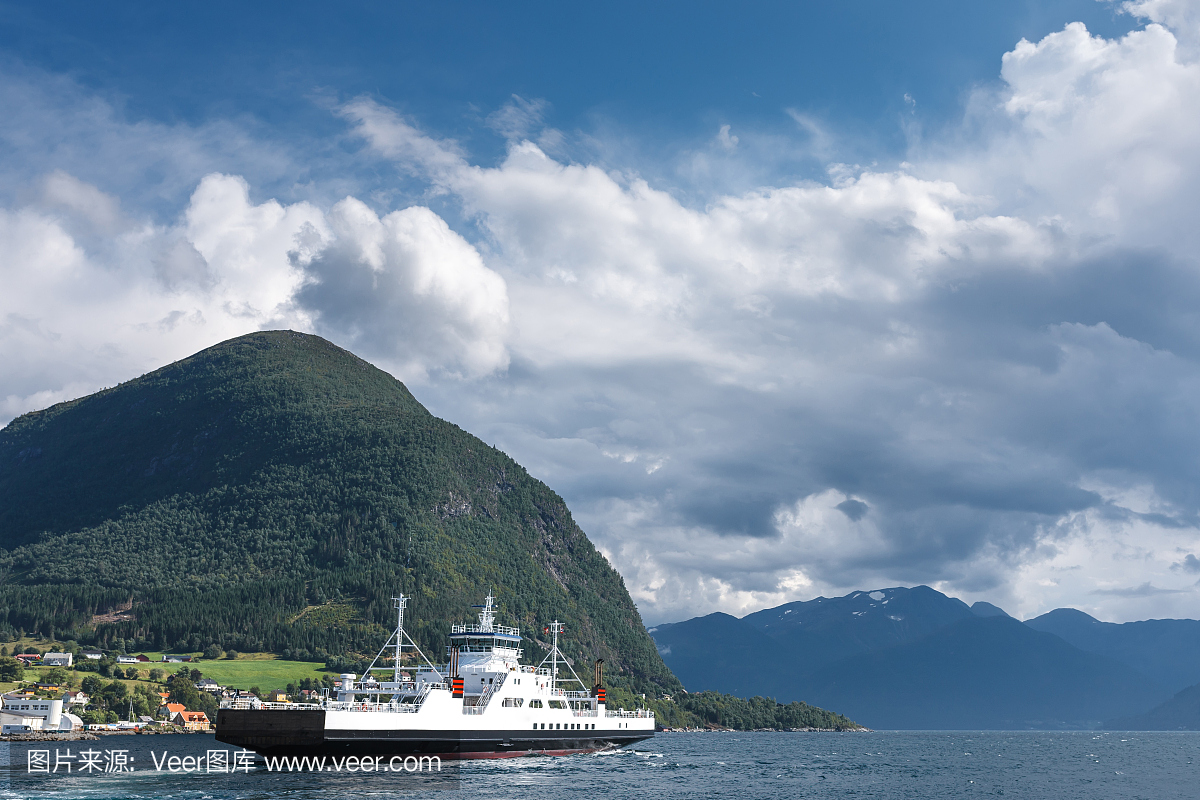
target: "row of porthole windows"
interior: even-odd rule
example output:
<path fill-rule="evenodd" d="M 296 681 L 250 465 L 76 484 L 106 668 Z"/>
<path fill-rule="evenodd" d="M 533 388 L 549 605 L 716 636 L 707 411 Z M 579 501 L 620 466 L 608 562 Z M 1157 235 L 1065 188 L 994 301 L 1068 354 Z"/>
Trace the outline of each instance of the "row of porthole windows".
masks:
<path fill-rule="evenodd" d="M 576 730 L 585 729 L 583 730 L 595 729 L 595 724 L 584 724 L 572 723 L 574 724 L 567 724 L 566 730 Z M 533 730 L 545 730 L 547 723 L 540 723 L 540 728 L 538 723 L 533 723 Z M 562 723 L 550 723 L 550 730 L 564 729 Z"/>

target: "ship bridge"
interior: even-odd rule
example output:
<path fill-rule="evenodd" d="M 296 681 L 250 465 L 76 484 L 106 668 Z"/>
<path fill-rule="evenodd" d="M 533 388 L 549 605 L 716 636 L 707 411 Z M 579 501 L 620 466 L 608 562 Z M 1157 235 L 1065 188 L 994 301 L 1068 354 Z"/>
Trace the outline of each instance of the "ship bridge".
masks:
<path fill-rule="evenodd" d="M 495 624 L 494 597 L 490 594 L 486 597 L 484 606 L 474 606 L 480 609 L 478 624 L 469 625 L 452 625 L 447 648 L 447 655 L 453 658 L 453 651 L 457 648 L 459 663 L 484 662 L 498 659 L 508 662 L 518 662 L 522 654 L 521 639 L 518 628 Z"/>

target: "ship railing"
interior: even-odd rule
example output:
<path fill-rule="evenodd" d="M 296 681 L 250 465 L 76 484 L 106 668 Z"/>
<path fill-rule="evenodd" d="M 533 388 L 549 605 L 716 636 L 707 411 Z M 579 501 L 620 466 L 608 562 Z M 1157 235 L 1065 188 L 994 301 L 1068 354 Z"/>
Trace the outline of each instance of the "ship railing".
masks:
<path fill-rule="evenodd" d="M 552 677 L 552 671 L 548 668 L 539 668 L 529 665 L 516 665 L 516 669 L 509 671 L 522 675 L 535 675 L 541 677 Z M 442 675 L 450 675 L 450 664 L 437 664 L 437 669 Z M 489 671 L 485 668 L 477 667 L 473 665 L 460 665 L 460 669 L 464 671 Z"/>
<path fill-rule="evenodd" d="M 421 684 L 421 690 L 416 694 L 402 694 L 403 699 L 399 700 L 395 698 L 387 702 L 363 700 L 350 701 L 330 700 L 325 703 L 323 707 L 329 710 L 385 712 L 400 713 L 414 713 L 420 710 L 431 691 L 436 689 L 449 690 L 449 684 L 438 682 L 427 682 Z M 387 691 L 371 691 L 370 694 L 389 694 Z"/>
<path fill-rule="evenodd" d="M 413 703 L 416 707 L 420 707 L 424 703 L 431 691 L 437 689 L 441 689 L 449 691 L 451 688 L 449 684 L 440 682 L 436 683 L 431 682 L 425 684 L 422 690 L 418 696 L 414 698 Z"/>
<path fill-rule="evenodd" d="M 410 681 L 412 682 L 403 682 L 399 685 L 388 683 L 382 684 L 378 683 L 368 684 L 358 683 L 353 689 L 347 690 L 357 694 L 385 694 L 394 695 L 398 694 L 404 696 L 416 694 L 422 696 L 433 689 L 449 689 L 449 685 L 444 682 Z"/>
<path fill-rule="evenodd" d="M 468 705 L 463 703 L 462 710 L 463 714 L 472 715 L 478 715 L 487 710 L 487 704 L 491 702 L 492 697 L 504 683 L 505 675 L 493 684 L 488 684 L 486 690 L 479 696 L 474 705 Z"/>
<path fill-rule="evenodd" d="M 337 701 L 331 701 L 325 706 L 326 710 L 343 711 L 377 712 L 384 713 L 417 713 L 422 706 L 418 703 L 380 703 Z"/>
<path fill-rule="evenodd" d="M 578 717 L 597 717 L 598 713 L 596 709 L 586 710 L 588 709 L 581 710 L 577 709 L 573 709 L 573 716 Z"/>
<path fill-rule="evenodd" d="M 520 654 L 521 648 L 517 646 L 510 647 L 506 647 L 502 645 L 498 645 L 494 647 L 488 646 L 476 646 L 460 646 L 459 653 L 483 653 L 494 652 L 500 650 L 505 650 Z"/>
<path fill-rule="evenodd" d="M 581 691 L 570 691 L 558 688 L 547 690 L 550 696 L 556 698 L 564 698 L 574 700 L 591 700 L 592 696 L 589 692 Z"/>
<path fill-rule="evenodd" d="M 324 705 L 316 704 L 276 702 L 257 702 L 246 700 L 226 700 L 221 703 L 221 709 L 244 710 L 271 710 L 294 711 L 317 710 L 323 708 L 327 710 L 384 712 L 399 713 L 415 713 L 420 710 L 426 692 L 412 702 L 386 703 L 370 702 L 328 701 Z"/>
<path fill-rule="evenodd" d="M 275 710 L 315 710 L 320 708 L 319 704 L 280 702 L 268 702 L 252 699 L 227 699 L 221 701 L 219 708 L 237 710 L 256 710 L 260 709 Z"/>
<path fill-rule="evenodd" d="M 450 690 L 450 685 L 445 682 L 424 682 L 424 688 L 422 695 L 426 694 L 430 691 L 436 689 L 443 689 Z"/>
<path fill-rule="evenodd" d="M 639 709 L 634 711 L 616 710 L 606 710 L 605 716 L 619 718 L 654 718 L 654 712 L 647 709 Z"/>
<path fill-rule="evenodd" d="M 495 634 L 514 636 L 519 636 L 519 628 L 500 625 L 493 625 L 491 630 L 485 630 L 477 625 L 452 625 L 451 630 L 451 634 L 477 634 L 484 636 Z"/>
<path fill-rule="evenodd" d="M 263 704 L 259 701 L 255 701 L 240 699 L 223 699 L 220 703 L 219 707 L 223 709 L 244 710 L 248 710 L 261 707 Z"/>

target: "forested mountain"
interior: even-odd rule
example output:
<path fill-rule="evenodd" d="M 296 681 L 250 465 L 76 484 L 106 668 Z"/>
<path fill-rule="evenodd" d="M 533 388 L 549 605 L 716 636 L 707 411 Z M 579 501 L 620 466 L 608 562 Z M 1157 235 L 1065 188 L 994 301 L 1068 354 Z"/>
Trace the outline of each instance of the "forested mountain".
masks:
<path fill-rule="evenodd" d="M 563 649 L 579 662 L 605 657 L 609 675 L 639 691 L 679 688 L 648 636 L 621 579 L 575 523 L 562 499 L 503 453 L 424 409 L 398 380 L 321 338 L 287 330 L 241 336 L 114 388 L 19 417 L 0 432 L 0 636 L 36 631 L 65 640 L 150 649 L 200 650 L 211 644 L 235 650 L 271 650 L 302 659 L 376 650 L 394 622 L 390 597 L 400 591 L 413 598 L 408 611 L 414 635 L 430 655 L 441 654 L 448 623 L 471 621 L 471 606 L 491 589 L 499 599 L 499 622 L 521 626 L 531 658 L 544 646 L 543 625 L 556 618 L 567 622 Z"/>

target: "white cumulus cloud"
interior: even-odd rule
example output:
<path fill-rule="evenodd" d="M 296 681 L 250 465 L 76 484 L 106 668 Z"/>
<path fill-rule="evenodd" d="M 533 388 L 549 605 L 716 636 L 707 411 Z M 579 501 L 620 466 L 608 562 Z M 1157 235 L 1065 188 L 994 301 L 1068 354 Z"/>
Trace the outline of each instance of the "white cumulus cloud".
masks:
<path fill-rule="evenodd" d="M 486 267 L 475 248 L 426 207 L 409 207 L 380 218 L 360 200 L 347 197 L 332 208 L 327 219 L 333 239 L 308 259 L 305 268 L 314 281 L 299 294 L 298 300 L 316 314 L 317 327 L 366 354 L 384 358 L 397 374 L 420 379 L 429 371 L 458 372 L 477 378 L 508 366 L 506 339 L 509 314 L 506 284 L 502 277 Z"/>

